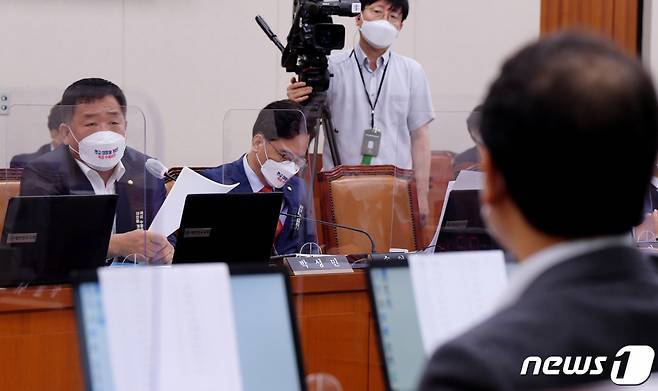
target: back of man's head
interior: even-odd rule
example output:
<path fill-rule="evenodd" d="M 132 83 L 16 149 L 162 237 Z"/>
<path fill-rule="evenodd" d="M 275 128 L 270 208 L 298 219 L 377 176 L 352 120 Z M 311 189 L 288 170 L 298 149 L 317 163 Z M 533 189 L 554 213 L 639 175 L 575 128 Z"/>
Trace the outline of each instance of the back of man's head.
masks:
<path fill-rule="evenodd" d="M 625 233 L 641 221 L 644 196 L 653 170 L 658 140 L 658 123 L 656 94 L 651 79 L 639 62 L 625 54 L 608 42 L 592 36 L 570 32 L 552 36 L 524 48 L 504 64 L 501 74 L 491 87 L 484 104 L 480 129 L 483 142 L 490 154 L 493 165 L 501 174 L 510 197 L 530 224 L 540 231 L 553 236 L 575 238 Z"/>
<path fill-rule="evenodd" d="M 124 114 L 126 113 L 126 99 L 122 90 L 115 84 L 107 80 L 99 78 L 86 78 L 77 81 L 67 87 L 63 94 L 61 102 L 62 110 L 65 122 L 69 122 L 73 114 L 73 109 L 76 104 L 85 103 L 90 103 L 104 98 L 107 96 L 113 96 L 121 107 Z"/>
<path fill-rule="evenodd" d="M 268 140 L 275 140 L 280 138 L 287 139 L 292 139 L 301 134 L 308 134 L 307 130 L 306 119 L 299 104 L 288 100 L 282 100 L 273 102 L 264 107 L 259 113 L 252 130 L 252 135 L 261 134 Z M 311 139 L 311 134 L 308 135 Z"/>
<path fill-rule="evenodd" d="M 63 122 L 61 107 L 61 102 L 56 103 L 50 110 L 47 121 L 47 126 L 50 131 L 56 131 L 59 129 L 59 125 Z"/>

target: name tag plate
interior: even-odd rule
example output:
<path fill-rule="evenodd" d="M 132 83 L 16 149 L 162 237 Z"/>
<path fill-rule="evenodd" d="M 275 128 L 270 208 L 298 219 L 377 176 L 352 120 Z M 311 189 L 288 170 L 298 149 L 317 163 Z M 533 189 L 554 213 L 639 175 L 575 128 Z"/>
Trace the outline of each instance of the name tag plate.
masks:
<path fill-rule="evenodd" d="M 333 274 L 344 273 L 353 273 L 352 267 L 346 256 L 341 256 L 319 255 L 320 256 L 304 257 L 289 257 L 284 259 L 294 276 L 301 275 Z"/>

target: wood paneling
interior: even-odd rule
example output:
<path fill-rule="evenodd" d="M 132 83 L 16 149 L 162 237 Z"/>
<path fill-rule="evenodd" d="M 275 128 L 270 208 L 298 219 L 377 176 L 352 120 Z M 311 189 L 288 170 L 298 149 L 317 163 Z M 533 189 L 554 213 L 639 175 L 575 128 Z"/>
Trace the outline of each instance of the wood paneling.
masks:
<path fill-rule="evenodd" d="M 367 283 L 363 272 L 348 274 L 305 276 L 292 277 L 293 295 L 302 344 L 306 374 L 325 373 L 334 376 L 340 383 L 343 390 L 384 391 L 382 370 L 376 340 L 376 330 L 368 294 Z"/>
<path fill-rule="evenodd" d="M 74 391 L 83 389 L 78 343 L 71 291 L 68 287 L 47 288 L 41 287 L 25 289 L 4 289 L 0 291 L 0 390 L 51 390 Z"/>
<path fill-rule="evenodd" d="M 578 28 L 596 32 L 611 39 L 621 47 L 633 54 L 638 54 L 638 36 L 640 17 L 641 0 L 542 0 L 541 9 L 541 30 L 542 36 L 562 29 Z"/>

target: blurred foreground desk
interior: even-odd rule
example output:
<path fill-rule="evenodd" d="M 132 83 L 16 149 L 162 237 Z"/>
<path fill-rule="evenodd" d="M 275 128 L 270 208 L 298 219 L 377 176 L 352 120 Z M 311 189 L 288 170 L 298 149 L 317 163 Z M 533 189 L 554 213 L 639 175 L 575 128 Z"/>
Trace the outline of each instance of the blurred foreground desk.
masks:
<path fill-rule="evenodd" d="M 0 289 L 0 390 L 83 390 L 82 374 L 78 354 L 78 343 L 73 305 L 72 289 L 68 287 L 53 286 L 22 289 Z"/>
<path fill-rule="evenodd" d="M 384 386 L 382 372 L 383 368 L 379 365 L 379 354 L 375 333 L 376 329 L 369 299 L 366 277 L 363 271 L 346 274 L 296 276 L 291 277 L 293 297 L 297 317 L 305 364 L 306 373 L 326 373 L 335 376 L 341 384 L 344 391 L 384 391 Z"/>
<path fill-rule="evenodd" d="M 294 304 L 296 309 L 307 373 L 324 373 L 333 375 L 341 382 L 344 391 L 379 391 L 384 389 L 376 342 L 375 327 L 368 297 L 367 282 L 362 271 L 349 274 L 322 275 L 291 277 Z M 53 286 L 22 289 L 0 289 L 0 390 L 25 391 L 29 390 L 70 391 L 82 390 L 83 386 L 73 303 L 72 287 Z"/>

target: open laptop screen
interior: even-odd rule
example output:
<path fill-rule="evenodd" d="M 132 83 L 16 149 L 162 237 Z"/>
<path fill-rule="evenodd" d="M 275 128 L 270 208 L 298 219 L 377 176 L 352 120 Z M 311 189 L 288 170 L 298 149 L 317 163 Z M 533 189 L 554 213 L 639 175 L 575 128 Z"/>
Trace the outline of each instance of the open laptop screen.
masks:
<path fill-rule="evenodd" d="M 302 391 L 299 357 L 296 348 L 295 335 L 286 285 L 286 276 L 282 273 L 236 274 L 232 270 L 231 283 L 240 361 L 244 390 L 283 390 Z"/>
<path fill-rule="evenodd" d="M 409 268 L 405 262 L 393 265 L 372 265 L 369 271 L 369 278 L 372 302 L 376 315 L 380 351 L 384 360 L 388 389 L 394 391 L 401 391 L 416 390 L 426 359 L 421 337 Z"/>
<path fill-rule="evenodd" d="M 304 391 L 303 372 L 299 350 L 297 346 L 297 336 L 291 310 L 286 277 L 283 273 L 276 271 L 267 271 L 262 268 L 255 269 L 244 268 L 231 271 L 231 288 L 241 370 L 243 390 L 277 390 Z M 114 389 L 104 313 L 101 297 L 101 290 L 98 281 L 79 283 L 76 288 L 76 305 L 81 341 L 81 348 L 87 391 L 110 391 Z"/>

